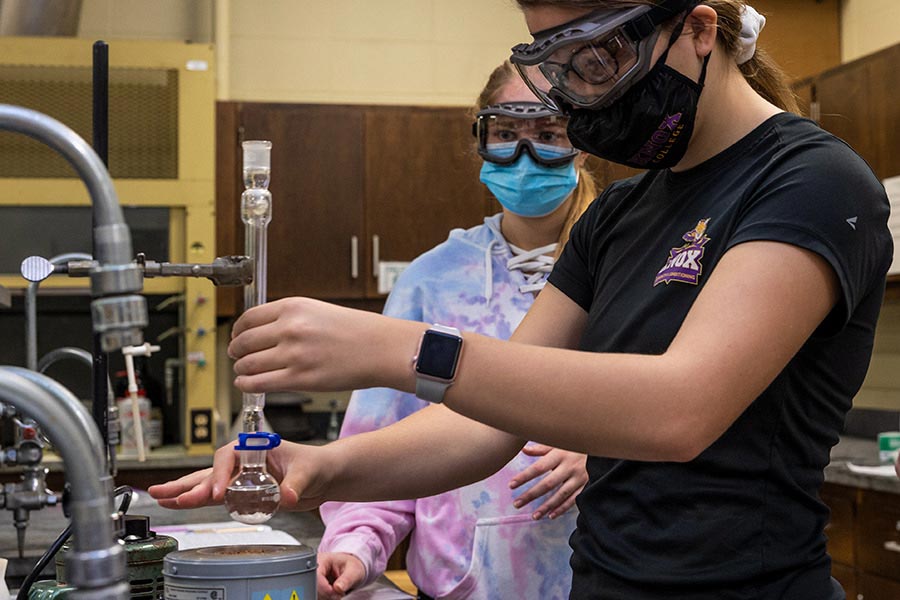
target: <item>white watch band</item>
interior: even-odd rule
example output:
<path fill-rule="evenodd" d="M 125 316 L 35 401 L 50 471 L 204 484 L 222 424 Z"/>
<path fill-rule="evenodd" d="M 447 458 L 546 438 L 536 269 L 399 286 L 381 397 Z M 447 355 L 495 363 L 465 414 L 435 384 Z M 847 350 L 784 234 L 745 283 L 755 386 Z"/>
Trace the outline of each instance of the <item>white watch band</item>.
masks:
<path fill-rule="evenodd" d="M 426 401 L 437 404 L 442 403 L 447 390 L 453 382 L 447 382 L 428 379 L 418 376 L 416 382 L 416 388 L 415 395 L 419 398 Z"/>

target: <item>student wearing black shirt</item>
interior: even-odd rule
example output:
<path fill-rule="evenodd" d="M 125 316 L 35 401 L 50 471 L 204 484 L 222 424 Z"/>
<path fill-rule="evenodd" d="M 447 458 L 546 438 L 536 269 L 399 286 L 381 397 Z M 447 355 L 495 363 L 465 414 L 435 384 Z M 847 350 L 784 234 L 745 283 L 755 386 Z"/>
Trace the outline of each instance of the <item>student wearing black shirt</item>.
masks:
<path fill-rule="evenodd" d="M 289 389 L 344 389 L 385 386 L 412 391 L 422 379 L 445 380 L 441 388 L 421 387 L 423 396 L 444 401 L 389 428 L 319 448 L 285 445 L 269 453 L 270 467 L 282 479 L 282 503 L 309 509 L 327 499 L 369 500 L 427 495 L 480 479 L 509 460 L 528 438 L 587 453 L 590 482 L 578 498 L 580 521 L 572 538 L 573 598 L 630 599 L 758 599 L 837 600 L 845 596 L 831 576 L 823 531 L 828 511 L 818 497 L 824 467 L 868 366 L 892 248 L 885 192 L 866 164 L 846 145 L 800 116 L 780 73 L 754 45 L 764 19 L 738 0 L 662 0 L 657 3 L 592 0 L 519 0 L 535 42 L 514 47 L 512 61 L 541 100 L 569 115 L 569 138 L 582 150 L 648 171 L 609 187 L 579 221 L 545 288 L 509 343 L 464 333 L 460 357 L 448 365 L 439 355 L 416 373 L 411 358 L 431 351 L 425 326 L 297 298 L 257 307 L 237 320 L 231 346 L 239 389 L 256 392 Z M 218 451 L 214 468 L 150 490 L 167 507 L 191 507 L 220 501 L 236 459 L 229 448 Z"/>

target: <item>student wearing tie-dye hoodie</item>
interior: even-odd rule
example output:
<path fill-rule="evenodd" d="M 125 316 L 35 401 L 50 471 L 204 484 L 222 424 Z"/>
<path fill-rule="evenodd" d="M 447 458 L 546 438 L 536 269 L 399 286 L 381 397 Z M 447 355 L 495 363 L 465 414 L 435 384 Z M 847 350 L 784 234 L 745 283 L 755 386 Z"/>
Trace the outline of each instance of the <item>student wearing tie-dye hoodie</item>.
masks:
<path fill-rule="evenodd" d="M 439 495 L 412 500 L 366 503 L 326 503 L 320 510 L 327 527 L 319 549 L 319 599 L 332 599 L 372 582 L 385 570 L 389 556 L 409 534 L 408 571 L 422 598 L 517 600 L 525 598 L 567 599 L 571 580 L 569 537 L 575 527 L 574 497 L 586 481 L 583 455 L 530 443 L 500 471 L 480 482 Z M 525 86 L 508 62 L 495 70 L 477 104 L 475 133 L 484 163 L 481 178 L 502 204 L 504 211 L 467 230 L 454 229 L 446 241 L 415 259 L 396 281 L 383 313 L 397 318 L 444 324 L 506 340 L 513 333 L 544 283 L 572 223 L 597 193 L 591 177 L 582 167 L 584 159 L 567 141 L 564 118 L 548 112 Z M 382 387 L 354 392 L 343 423 L 341 437 L 382 428 L 428 405 L 413 395 Z"/>

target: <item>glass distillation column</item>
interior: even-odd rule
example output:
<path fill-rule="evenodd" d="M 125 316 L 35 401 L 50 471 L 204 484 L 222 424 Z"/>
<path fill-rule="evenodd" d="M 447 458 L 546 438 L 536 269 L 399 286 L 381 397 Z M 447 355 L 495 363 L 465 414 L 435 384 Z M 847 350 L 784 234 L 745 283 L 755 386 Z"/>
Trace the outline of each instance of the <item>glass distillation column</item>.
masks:
<path fill-rule="evenodd" d="M 255 524 L 265 522 L 275 514 L 280 498 L 278 482 L 266 471 L 266 451 L 280 445 L 280 438 L 275 434 L 260 431 L 265 403 L 265 394 L 243 393 L 242 428 L 236 448 L 240 459 L 240 471 L 230 484 L 225 493 L 225 504 L 232 518 L 241 522 Z M 245 189 L 241 198 L 241 216 L 245 226 L 246 252 L 253 264 L 254 274 L 252 283 L 246 286 L 244 292 L 245 310 L 263 304 L 266 299 L 267 253 L 267 229 L 272 213 L 272 196 L 269 192 L 271 141 L 244 141 L 243 145 L 243 178 Z"/>

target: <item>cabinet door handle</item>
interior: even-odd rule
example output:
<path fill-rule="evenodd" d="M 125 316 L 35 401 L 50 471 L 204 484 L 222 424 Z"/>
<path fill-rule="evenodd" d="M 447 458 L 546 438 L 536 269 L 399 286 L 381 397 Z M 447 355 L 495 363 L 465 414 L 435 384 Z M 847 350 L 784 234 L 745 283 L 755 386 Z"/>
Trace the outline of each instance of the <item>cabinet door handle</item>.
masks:
<path fill-rule="evenodd" d="M 886 541 L 883 545 L 885 550 L 893 552 L 900 553 L 900 543 L 893 541 Z"/>
<path fill-rule="evenodd" d="M 359 266 L 358 243 L 358 237 L 354 235 L 350 237 L 351 255 L 351 279 L 356 280 L 359 274 Z"/>
<path fill-rule="evenodd" d="M 821 106 L 818 101 L 810 102 L 809 118 L 817 123 L 821 121 Z"/>
<path fill-rule="evenodd" d="M 379 275 L 380 251 L 380 239 L 378 235 L 372 235 L 372 241 L 373 277 L 377 279 Z"/>

